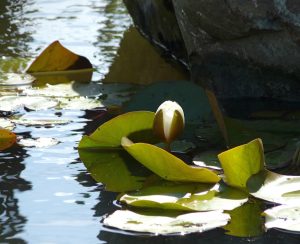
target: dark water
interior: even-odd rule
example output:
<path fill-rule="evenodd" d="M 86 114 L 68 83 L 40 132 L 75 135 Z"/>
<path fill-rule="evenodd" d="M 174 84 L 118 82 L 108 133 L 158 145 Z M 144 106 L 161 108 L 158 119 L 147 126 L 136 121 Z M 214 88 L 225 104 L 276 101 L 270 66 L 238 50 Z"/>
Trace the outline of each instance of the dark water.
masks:
<path fill-rule="evenodd" d="M 46 137 L 55 138 L 60 143 L 49 147 L 26 147 L 19 145 L 0 153 L 0 243 L 159 243 L 284 243 L 299 243 L 300 236 L 272 230 L 259 238 L 241 238 L 224 235 L 224 230 L 219 229 L 202 234 L 194 234 L 186 236 L 175 236 L 161 237 L 129 234 L 121 231 L 104 228 L 101 222 L 104 216 L 118 208 L 115 203 L 116 193 L 105 191 L 103 185 L 94 181 L 89 175 L 79 158 L 76 147 L 83 134 L 91 133 L 98 125 L 112 117 L 105 108 L 88 111 L 72 109 L 68 110 L 49 109 L 35 112 L 21 110 L 16 115 L 25 115 L 30 119 L 37 118 L 42 119 L 49 118 L 64 119 L 72 122 L 59 125 L 42 126 L 17 124 L 14 130 L 19 139 Z M 100 91 L 99 99 L 107 106 L 119 108 L 141 84 L 147 84 L 155 80 L 181 80 L 187 78 L 186 74 L 174 69 L 160 58 L 148 44 L 138 37 L 136 30 L 124 33 L 132 23 L 120 0 L 83 0 L 79 1 L 63 0 L 22 0 L 16 1 L 0 0 L 0 63 L 2 68 L 6 60 L 22 60 L 16 61 L 19 65 L 25 60 L 34 58 L 46 46 L 55 40 L 59 40 L 70 49 L 89 58 L 97 70 L 93 75 L 93 86 Z M 147 61 L 136 50 L 147 50 Z M 24 66 L 18 65 L 12 71 L 19 71 Z M 136 85 L 126 85 L 127 81 Z M 119 81 L 118 85 L 110 84 Z M 119 43 L 123 37 L 121 48 Z"/>

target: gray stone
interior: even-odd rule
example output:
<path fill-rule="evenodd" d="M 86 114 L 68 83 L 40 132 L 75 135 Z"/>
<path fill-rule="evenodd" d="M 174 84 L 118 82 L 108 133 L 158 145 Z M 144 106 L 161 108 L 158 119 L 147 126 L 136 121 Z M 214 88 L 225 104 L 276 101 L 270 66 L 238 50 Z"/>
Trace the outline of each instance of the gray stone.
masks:
<path fill-rule="evenodd" d="M 136 24 L 150 37 L 166 46 L 178 57 L 181 48 L 187 51 L 191 73 L 193 80 L 214 90 L 218 97 L 224 98 L 243 97 L 251 97 L 258 98 L 263 97 L 294 101 L 300 101 L 300 0 L 294 0 L 193 0 L 175 0 L 171 1 L 157 0 L 123 0 L 132 5 L 129 10 Z M 167 43 L 180 43 L 175 49 Z M 168 18 L 164 18 L 166 8 L 168 12 Z M 130 9 L 134 9 L 133 5 L 138 6 L 135 12 Z M 185 49 L 182 45 L 180 38 L 183 38 Z M 143 21 L 140 20 L 137 16 L 143 16 Z M 163 38 L 158 38 L 158 31 Z M 172 18 L 175 14 L 177 19 Z M 180 58 L 185 59 L 183 54 Z M 178 25 L 180 30 L 178 34 Z"/>

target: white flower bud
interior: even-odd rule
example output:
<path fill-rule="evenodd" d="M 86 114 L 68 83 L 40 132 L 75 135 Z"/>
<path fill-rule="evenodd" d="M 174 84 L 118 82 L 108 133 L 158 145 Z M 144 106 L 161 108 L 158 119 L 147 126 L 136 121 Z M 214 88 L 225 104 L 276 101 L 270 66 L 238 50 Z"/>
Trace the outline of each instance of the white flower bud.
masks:
<path fill-rule="evenodd" d="M 154 133 L 167 143 L 171 143 L 174 139 L 180 135 L 184 128 L 185 121 L 183 109 L 182 108 L 178 103 L 170 101 L 166 101 L 160 105 L 156 112 L 154 120 L 153 127 Z"/>

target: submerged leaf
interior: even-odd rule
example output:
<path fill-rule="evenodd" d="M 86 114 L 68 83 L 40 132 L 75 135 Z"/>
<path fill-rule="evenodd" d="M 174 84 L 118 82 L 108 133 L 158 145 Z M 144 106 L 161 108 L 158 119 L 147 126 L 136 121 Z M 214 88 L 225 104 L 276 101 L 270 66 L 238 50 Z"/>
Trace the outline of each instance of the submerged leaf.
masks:
<path fill-rule="evenodd" d="M 154 117 L 154 113 L 145 111 L 139 111 L 137 112 L 130 112 L 116 117 L 107 122 L 102 125 L 93 133 L 89 136 L 83 136 L 83 137 L 79 144 L 79 149 L 88 149 L 121 147 L 121 141 L 122 137 L 127 136 L 132 137 L 136 140 L 149 141 L 153 137 L 152 132 L 152 128 Z"/>
<path fill-rule="evenodd" d="M 26 72 L 29 73 L 45 72 L 70 70 L 85 69 L 92 69 L 92 65 L 88 59 L 82 56 L 76 54 L 67 49 L 61 45 L 59 41 L 55 41 L 47 47 L 34 61 L 27 70 Z"/>
<path fill-rule="evenodd" d="M 0 128 L 0 151 L 3 150 L 7 149 L 13 145 L 16 141 L 16 135 L 12 132 L 6 129 L 4 129 Z"/>
<path fill-rule="evenodd" d="M 266 218 L 265 227 L 268 229 L 273 228 L 277 228 L 286 230 L 291 231 L 300 232 L 300 212 L 299 201 L 298 199 L 298 204 L 290 206 L 291 205 L 285 205 L 279 206 L 269 209 L 268 209 L 264 212 L 265 220 Z"/>
<path fill-rule="evenodd" d="M 234 148 L 226 151 L 218 155 L 218 157 L 223 168 L 225 177 L 224 180 L 228 185 L 235 187 L 246 189 L 246 185 L 248 180 L 252 175 L 256 174 L 264 169 L 264 157 L 262 141 L 259 138 L 248 143 Z"/>
<path fill-rule="evenodd" d="M 142 143 L 133 143 L 126 138 L 122 138 L 122 147 L 138 161 L 146 167 L 164 179 L 174 181 L 194 182 L 211 183 L 215 183 L 219 181 L 220 177 L 215 173 L 211 170 L 197 167 L 193 167 L 188 165 L 180 159 L 168 152 L 156 146 L 150 144 Z"/>
<path fill-rule="evenodd" d="M 197 184 L 193 183 L 187 184 L 166 182 L 166 183 L 144 188 L 136 192 L 121 196 L 120 201 L 132 206 L 139 207 L 150 208 L 169 209 L 183 211 L 201 211 L 224 210 L 231 210 L 240 206 L 248 200 L 248 195 L 241 191 L 227 186 L 218 184 L 214 185 L 204 184 Z"/>
<path fill-rule="evenodd" d="M 181 235 L 196 232 L 202 232 L 226 225 L 230 219 L 230 215 L 226 214 L 221 211 L 217 211 L 203 212 L 183 214 L 181 215 L 169 216 L 144 214 L 140 214 L 132 212 L 128 210 L 118 210 L 104 220 L 104 225 L 111 227 L 129 231 L 142 232 L 158 234 L 162 235 L 167 234 L 176 234 L 176 233 Z"/>

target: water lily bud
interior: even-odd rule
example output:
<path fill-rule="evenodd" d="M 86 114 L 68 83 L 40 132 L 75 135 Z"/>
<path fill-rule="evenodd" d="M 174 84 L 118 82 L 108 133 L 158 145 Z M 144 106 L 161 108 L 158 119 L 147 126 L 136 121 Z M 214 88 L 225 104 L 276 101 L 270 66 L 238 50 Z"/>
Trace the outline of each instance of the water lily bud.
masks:
<path fill-rule="evenodd" d="M 154 120 L 153 127 L 154 133 L 167 143 L 169 144 L 171 142 L 177 137 L 180 135 L 184 128 L 185 121 L 183 109 L 182 108 L 178 103 L 170 101 L 166 101 L 160 105 L 156 112 Z"/>

